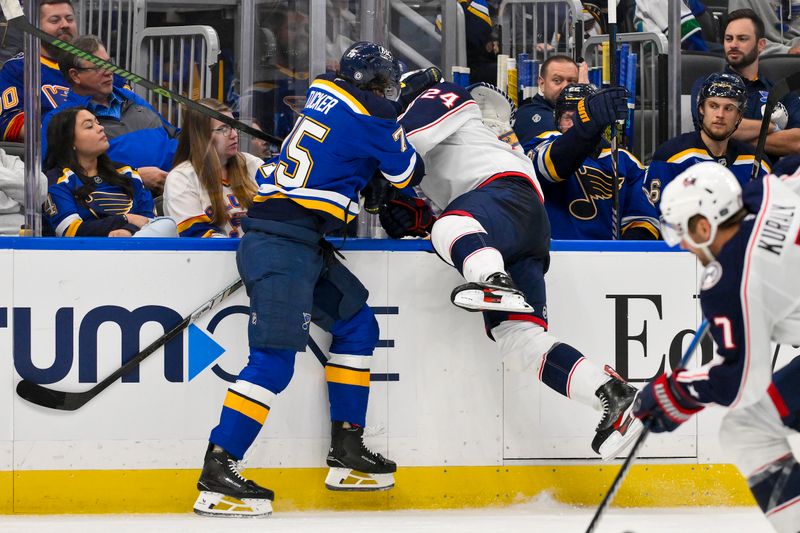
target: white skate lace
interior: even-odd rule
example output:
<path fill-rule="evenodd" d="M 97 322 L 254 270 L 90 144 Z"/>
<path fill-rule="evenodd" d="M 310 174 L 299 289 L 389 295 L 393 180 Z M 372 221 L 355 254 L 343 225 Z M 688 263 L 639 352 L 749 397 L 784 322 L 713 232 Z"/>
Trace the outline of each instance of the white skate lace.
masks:
<path fill-rule="evenodd" d="M 601 427 L 604 426 L 610 413 L 610 405 L 607 396 L 601 394 L 600 398 L 599 398 L 602 406 L 602 410 L 603 414 L 602 413 L 601 419 L 597 426 L 596 431 L 600 430 Z"/>
<path fill-rule="evenodd" d="M 249 481 L 240 473 L 240 469 L 243 469 L 244 460 L 240 461 L 236 461 L 233 459 L 228 459 L 228 468 L 237 478 L 243 482 Z"/>

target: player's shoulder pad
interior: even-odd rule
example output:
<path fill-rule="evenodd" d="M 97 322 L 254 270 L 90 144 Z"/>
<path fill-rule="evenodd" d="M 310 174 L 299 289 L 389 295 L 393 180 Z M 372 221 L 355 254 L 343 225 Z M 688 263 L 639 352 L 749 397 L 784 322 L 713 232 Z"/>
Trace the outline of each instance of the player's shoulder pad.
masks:
<path fill-rule="evenodd" d="M 700 139 L 695 132 L 688 132 L 669 139 L 657 147 L 652 156 L 652 161 L 667 161 L 674 156 L 686 150 L 694 148 L 702 148 L 702 144 L 698 144 L 697 140 Z"/>
<path fill-rule="evenodd" d="M 466 89 L 454 83 L 444 81 L 427 90 L 420 95 L 411 103 L 406 111 L 398 118 L 408 133 L 431 124 L 448 115 L 462 109 L 467 104 L 473 104 L 478 117 L 480 112 L 475 101 Z"/>
<path fill-rule="evenodd" d="M 390 101 L 371 92 L 360 89 L 343 79 L 331 73 L 327 73 L 317 77 L 311 85 L 310 89 L 313 89 L 315 85 L 324 89 L 327 88 L 329 92 L 335 92 L 337 96 L 345 99 L 353 105 L 349 106 L 361 110 L 361 114 L 365 114 L 376 118 L 396 120 L 397 116 L 397 111 L 395 105 Z"/>

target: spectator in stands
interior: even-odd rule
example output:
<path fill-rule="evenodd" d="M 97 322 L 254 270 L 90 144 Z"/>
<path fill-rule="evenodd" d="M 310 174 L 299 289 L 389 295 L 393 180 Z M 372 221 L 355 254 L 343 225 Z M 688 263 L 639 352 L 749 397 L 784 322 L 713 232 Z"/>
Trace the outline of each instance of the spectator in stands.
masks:
<path fill-rule="evenodd" d="M 645 186 L 653 203 L 659 205 L 662 189 L 679 174 L 694 164 L 706 161 L 714 161 L 728 167 L 743 186 L 751 179 L 755 148 L 750 144 L 732 138 L 742 119 L 748 96 L 744 82 L 739 75 L 728 73 L 710 75 L 700 90 L 697 113 L 699 117 L 698 127 L 696 131 L 683 134 L 667 141 L 658 147 L 648 168 L 645 180 Z M 768 161 L 761 161 L 758 178 L 770 173 Z"/>
<path fill-rule="evenodd" d="M 555 105 L 555 121 L 559 130 L 535 139 L 523 147 L 531 159 L 542 188 L 553 239 L 609 240 L 614 238 L 616 218 L 620 218 L 621 238 L 633 240 L 654 240 L 659 238 L 657 213 L 643 187 L 645 174 L 644 168 L 635 156 L 626 150 L 619 148 L 616 169 L 618 176 L 619 214 L 614 212 L 614 167 L 606 133 L 615 121 L 625 117 L 627 91 L 619 86 L 598 92 L 592 84 L 570 84 L 561 91 Z"/>
<path fill-rule="evenodd" d="M 128 165 L 121 165 L 112 161 L 107 153 L 109 142 L 104 129 L 97 117 L 88 109 L 80 107 L 71 107 L 54 113 L 47 128 L 48 147 L 44 165 L 50 185 L 44 208 L 45 219 L 56 236 L 74 237 L 87 236 L 130 237 L 148 224 L 153 217 L 153 200 L 151 194 L 145 189 L 137 172 Z"/>
<path fill-rule="evenodd" d="M 265 161 L 271 157 L 273 152 L 277 154 L 279 151 L 279 147 L 259 138 L 252 137 L 250 141 L 250 152 L 255 156 Z M 260 124 L 257 120 L 253 120 L 250 126 L 259 131 L 263 131 Z"/>
<path fill-rule="evenodd" d="M 20 53 L 6 61 L 0 73 L 0 91 L 2 110 L 0 114 L 0 139 L 12 142 L 22 142 L 24 134 L 24 55 Z M 42 41 L 40 54 L 41 70 L 41 116 L 59 106 L 65 99 L 68 88 L 64 78 L 59 71 L 56 56 L 57 49 Z M 77 28 L 73 6 L 69 0 L 41 0 L 39 10 L 39 26 L 44 32 L 66 42 L 72 42 L 77 35 Z"/>
<path fill-rule="evenodd" d="M 8 24 L 4 17 L 0 16 L 0 41 L 0 68 L 8 60 L 23 51 L 23 32 L 12 25 Z"/>
<path fill-rule="evenodd" d="M 765 29 L 764 38 L 766 39 L 765 54 L 800 54 L 800 3 L 795 0 L 788 2 L 784 0 L 729 0 L 728 8 L 730 12 L 745 9 L 752 9 L 763 22 Z"/>
<path fill-rule="evenodd" d="M 549 58 L 541 65 L 538 79 L 538 93 L 528 102 L 521 106 L 517 113 L 513 129 L 523 146 L 530 144 L 533 139 L 546 132 L 557 131 L 557 127 L 554 119 L 554 105 L 563 88 L 569 84 L 578 83 L 580 78 L 578 65 L 570 57 L 563 55 L 554 55 Z M 588 77 L 579 81 L 588 82 Z"/>
<path fill-rule="evenodd" d="M 467 65 L 470 69 L 470 83 L 484 82 L 492 84 L 497 84 L 497 58 L 500 48 L 498 37 L 494 31 L 489 4 L 486 0 L 457 0 L 464 14 L 466 42 Z M 442 32 L 442 22 L 441 15 L 437 15 L 435 23 L 438 31 Z"/>
<path fill-rule="evenodd" d="M 747 88 L 748 98 L 743 119 L 733 136 L 734 139 L 756 144 L 767 93 L 773 85 L 771 81 L 758 75 L 759 56 L 765 48 L 764 25 L 756 13 L 749 9 L 742 9 L 729 13 L 724 33 L 724 48 L 727 65 L 724 72 L 737 74 L 742 77 Z M 770 127 L 766 142 L 766 152 L 774 160 L 781 156 L 793 153 L 800 153 L 800 98 L 792 93 L 783 98 L 772 114 Z M 692 110 L 695 124 L 700 123 L 697 111 L 698 94 L 705 80 L 701 78 L 694 83 L 692 90 Z"/>
<path fill-rule="evenodd" d="M 25 181 L 25 173 L 24 162 L 18 157 L 6 154 L 4 150 L 0 149 L 0 235 L 19 235 L 20 229 L 24 223 Z M 38 197 L 43 200 L 47 192 L 47 178 L 40 173 L 36 185 Z"/>
<path fill-rule="evenodd" d="M 238 152 L 238 130 L 195 110 L 187 109 L 184 113 L 184 120 L 173 168 L 167 176 L 164 193 L 164 213 L 177 221 L 180 235 L 184 237 L 240 237 L 240 220 L 251 205 L 258 188 L 254 178 L 264 160 L 250 154 Z M 228 116 L 233 116 L 229 107 L 214 99 L 201 99 L 198 103 Z"/>
<path fill-rule="evenodd" d="M 160 192 L 176 151 L 178 129 L 169 123 L 145 100 L 128 89 L 113 86 L 112 73 L 72 54 L 62 54 L 58 60 L 61 71 L 70 84 L 70 89 L 61 108 L 86 107 L 95 114 L 104 128 L 110 143 L 108 154 L 111 159 L 137 169 L 146 187 L 155 193 Z M 96 36 L 85 36 L 77 39 L 73 44 L 78 49 L 92 54 L 109 61 L 109 55 L 101 41 Z M 43 120 L 43 130 L 47 131 L 48 124 L 55 113 L 50 112 Z M 42 150 L 46 153 L 48 142 L 44 140 Z"/>
<path fill-rule="evenodd" d="M 703 4 L 698 0 L 683 0 L 680 7 L 681 11 L 681 48 L 685 50 L 706 52 L 711 51 L 721 51 L 721 47 L 716 42 L 713 20 Z M 661 0 L 636 0 L 635 5 L 634 21 L 637 32 L 652 32 L 666 36 L 668 35 L 668 3 Z"/>

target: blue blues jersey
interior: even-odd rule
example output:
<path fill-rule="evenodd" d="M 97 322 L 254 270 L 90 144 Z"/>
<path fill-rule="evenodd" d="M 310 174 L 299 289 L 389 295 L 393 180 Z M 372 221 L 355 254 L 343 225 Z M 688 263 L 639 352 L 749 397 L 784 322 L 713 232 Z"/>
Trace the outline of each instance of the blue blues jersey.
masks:
<path fill-rule="evenodd" d="M 78 236 L 107 236 L 110 231 L 117 229 L 127 229 L 133 233 L 138 230 L 137 226 L 128 223 L 123 215 L 131 213 L 153 219 L 154 203 L 150 192 L 145 189 L 137 172 L 129 166 L 117 167 L 117 172 L 129 178 L 135 192 L 132 198 L 119 186 L 109 184 L 100 177 L 90 178 L 96 188 L 85 201 L 78 200 L 76 193 L 85 185 L 80 177 L 69 168 L 51 170 L 46 173 L 50 184 L 43 212 L 46 220 L 57 236 L 71 237 Z"/>
<path fill-rule="evenodd" d="M 557 127 L 555 123 L 553 106 L 540 94 L 536 94 L 529 103 L 525 104 L 519 108 L 516 114 L 516 119 L 513 128 L 520 142 L 523 146 L 527 145 L 533 141 L 537 137 L 546 132 L 557 131 Z"/>
<path fill-rule="evenodd" d="M 404 129 L 396 121 L 395 104 L 368 91 L 363 91 L 332 75 L 327 74 L 316 78 L 308 90 L 306 104 L 292 131 L 283 144 L 276 165 L 262 167 L 257 176 L 259 190 L 247 215 L 256 218 L 275 218 L 267 210 L 272 206 L 270 200 L 288 199 L 320 216 L 324 222 L 321 230 L 329 231 L 349 222 L 359 214 L 358 194 L 370 180 L 378 169 L 395 187 L 402 188 L 412 184 L 412 177 L 421 177 L 422 167 L 414 148 L 406 142 Z"/>
<path fill-rule="evenodd" d="M 529 154 L 542 187 L 553 239 L 609 240 L 614 238 L 613 197 L 613 175 L 611 149 L 603 148 L 595 155 L 582 153 L 586 148 L 572 128 L 563 135 L 557 132 L 542 135 L 541 141 Z M 644 188 L 645 169 L 635 156 L 626 150 L 620 149 L 618 153 L 619 201 L 621 213 L 621 238 L 626 239 L 658 239 L 660 234 L 656 210 Z"/>
<path fill-rule="evenodd" d="M 800 188 L 800 175 L 780 179 L 774 176 L 749 182 L 743 189 L 743 206 L 752 214 L 742 222 L 737 233 L 723 245 L 715 260 L 706 266 L 701 279 L 700 297 L 703 314 L 711 324 L 710 330 L 716 345 L 716 356 L 706 364 L 679 374 L 678 379 L 698 401 L 735 407 L 750 405 L 764 397 L 772 379 L 773 351 L 771 342 L 800 345 L 800 286 L 797 282 L 797 273 L 800 268 L 800 199 L 796 191 Z"/>
<path fill-rule="evenodd" d="M 714 161 L 727 167 L 736 177 L 743 186 L 750 181 L 755 157 L 755 146 L 730 138 L 726 153 L 721 157 L 714 157 L 707 148 L 702 140 L 700 132 L 696 131 L 683 134 L 667 141 L 658 147 L 648 168 L 645 180 L 645 186 L 653 203 L 657 206 L 660 201 L 661 190 L 679 174 L 694 164 L 706 161 Z M 764 158 L 761 162 L 757 178 L 762 178 L 771 172 L 768 160 Z"/>

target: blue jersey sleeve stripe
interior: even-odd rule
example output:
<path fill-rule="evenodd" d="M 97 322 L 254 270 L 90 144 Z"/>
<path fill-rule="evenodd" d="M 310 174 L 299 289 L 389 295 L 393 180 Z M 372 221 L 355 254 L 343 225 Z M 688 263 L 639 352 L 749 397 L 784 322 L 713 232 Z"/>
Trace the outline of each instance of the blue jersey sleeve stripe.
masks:
<path fill-rule="evenodd" d="M 406 169 L 401 173 L 397 175 L 389 174 L 382 170 L 382 173 L 386 179 L 399 188 L 405 187 L 412 178 L 416 164 L 417 158 L 417 154 L 413 153 L 408 165 Z"/>

